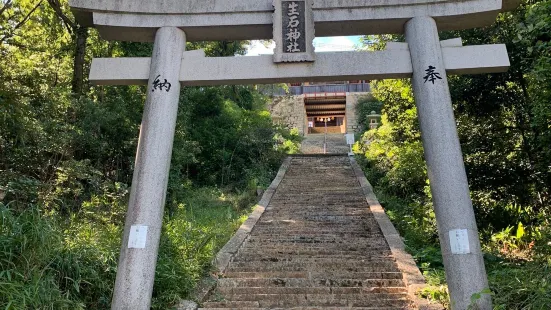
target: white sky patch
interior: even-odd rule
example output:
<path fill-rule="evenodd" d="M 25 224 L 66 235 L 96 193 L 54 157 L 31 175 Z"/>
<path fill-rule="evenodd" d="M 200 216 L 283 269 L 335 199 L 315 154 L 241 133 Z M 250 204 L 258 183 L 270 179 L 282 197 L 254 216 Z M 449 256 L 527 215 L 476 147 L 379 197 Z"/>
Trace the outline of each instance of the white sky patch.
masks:
<path fill-rule="evenodd" d="M 350 51 L 354 51 L 359 43 L 360 36 L 341 36 L 337 37 L 320 37 L 314 39 L 314 46 L 316 52 L 327 52 Z M 269 46 L 265 46 L 262 42 L 257 40 L 253 40 L 249 46 L 246 56 L 271 55 L 275 46 L 274 41 L 270 42 Z"/>
<path fill-rule="evenodd" d="M 273 54 L 273 50 L 275 47 L 275 42 L 273 41 L 270 42 L 269 46 L 265 46 L 263 41 L 255 40 L 254 39 L 248 47 L 248 50 L 246 56 L 255 56 Z"/>
<path fill-rule="evenodd" d="M 355 51 L 355 43 L 351 37 L 340 36 L 338 37 L 328 37 L 316 38 L 314 42 L 315 52 L 324 52 L 347 51 Z"/>

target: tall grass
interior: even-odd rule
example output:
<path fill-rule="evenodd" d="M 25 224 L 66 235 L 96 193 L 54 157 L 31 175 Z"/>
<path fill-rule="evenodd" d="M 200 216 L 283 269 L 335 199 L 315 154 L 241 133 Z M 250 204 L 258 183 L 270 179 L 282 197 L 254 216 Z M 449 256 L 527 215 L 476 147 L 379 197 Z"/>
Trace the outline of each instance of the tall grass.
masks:
<path fill-rule="evenodd" d="M 65 221 L 59 221 L 59 216 L 48 215 L 37 206 L 29 206 L 25 211 L 15 211 L 8 205 L 0 203 L 0 308 L 8 310 L 17 309 L 109 309 L 115 277 L 122 230 L 122 217 L 118 214 L 111 214 L 98 208 L 95 213 L 89 207 L 86 214 L 77 215 Z M 209 270 L 212 259 L 220 247 L 227 242 L 233 233 L 244 220 L 249 209 L 241 206 L 251 206 L 252 196 L 247 194 L 227 196 L 214 188 L 191 189 L 170 217 L 165 217 L 156 274 L 152 309 L 168 309 L 180 299 L 188 297 L 198 280 Z"/>

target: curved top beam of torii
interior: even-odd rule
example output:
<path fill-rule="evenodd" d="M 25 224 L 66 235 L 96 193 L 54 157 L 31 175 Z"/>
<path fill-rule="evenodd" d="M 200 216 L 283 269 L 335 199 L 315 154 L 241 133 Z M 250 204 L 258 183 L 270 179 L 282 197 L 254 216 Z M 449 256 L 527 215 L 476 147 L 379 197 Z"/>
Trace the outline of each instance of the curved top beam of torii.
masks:
<path fill-rule="evenodd" d="M 137 41 L 153 41 L 156 29 L 165 26 L 179 27 L 185 31 L 188 41 L 242 40 L 251 39 L 272 39 L 273 9 L 271 0 L 70 0 L 70 5 L 77 19 L 82 25 L 93 26 L 99 30 L 103 38 L 110 40 Z M 439 30 L 458 30 L 485 26 L 493 23 L 499 12 L 514 9 L 520 0 L 314 0 L 313 12 L 316 32 L 316 36 L 336 36 L 399 33 L 403 32 L 405 22 L 416 16 L 431 16 L 436 20 Z"/>

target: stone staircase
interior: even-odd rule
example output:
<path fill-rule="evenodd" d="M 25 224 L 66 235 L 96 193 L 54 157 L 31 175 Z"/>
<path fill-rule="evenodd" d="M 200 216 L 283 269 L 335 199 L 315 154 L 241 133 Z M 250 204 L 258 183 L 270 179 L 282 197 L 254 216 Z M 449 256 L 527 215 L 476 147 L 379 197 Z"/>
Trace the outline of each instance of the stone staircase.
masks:
<path fill-rule="evenodd" d="M 292 158 L 289 166 L 265 210 L 231 259 L 202 309 L 294 309 L 298 310 L 331 309 L 386 309 L 417 309 L 408 292 L 403 275 L 374 215 L 371 211 L 349 158 L 345 156 L 298 156 Z"/>
<path fill-rule="evenodd" d="M 327 134 L 327 139 L 325 139 L 325 134 L 312 134 L 306 135 L 301 145 L 301 152 L 304 154 L 324 154 L 324 143 L 326 143 L 326 154 L 345 154 L 349 152 L 349 147 L 346 143 L 346 140 L 344 134 L 338 134 Z"/>

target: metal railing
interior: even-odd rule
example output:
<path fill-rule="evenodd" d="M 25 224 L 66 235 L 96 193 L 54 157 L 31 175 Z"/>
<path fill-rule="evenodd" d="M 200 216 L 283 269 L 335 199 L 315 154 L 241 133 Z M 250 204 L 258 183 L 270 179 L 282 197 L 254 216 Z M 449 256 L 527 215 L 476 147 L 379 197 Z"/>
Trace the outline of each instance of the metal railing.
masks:
<path fill-rule="evenodd" d="M 340 93 L 353 92 L 370 92 L 370 84 L 366 83 L 360 83 L 356 84 L 337 84 L 315 85 L 294 86 L 290 86 L 288 93 L 282 88 L 275 85 L 270 86 L 266 85 L 261 88 L 260 91 L 266 95 L 278 96 L 293 95 L 298 95 L 316 93 L 335 93 L 342 92 Z"/>

